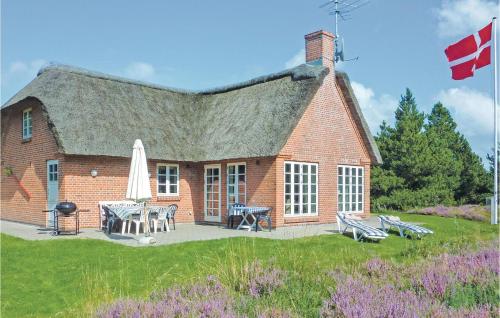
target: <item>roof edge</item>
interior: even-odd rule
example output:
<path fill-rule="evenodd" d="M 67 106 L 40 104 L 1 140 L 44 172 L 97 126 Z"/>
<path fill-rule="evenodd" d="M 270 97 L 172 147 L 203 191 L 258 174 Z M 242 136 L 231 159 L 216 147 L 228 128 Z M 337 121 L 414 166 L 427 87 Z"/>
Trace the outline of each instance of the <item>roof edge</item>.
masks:
<path fill-rule="evenodd" d="M 353 90 L 347 73 L 339 71 L 336 71 L 336 77 L 337 81 L 342 81 L 342 85 L 346 87 L 349 96 L 344 96 L 350 98 L 353 105 L 353 109 L 361 124 L 362 131 L 365 137 L 368 142 L 368 149 L 374 163 L 377 164 L 382 164 L 383 162 L 379 149 L 374 138 L 364 117 L 363 114 Z M 350 102 L 347 99 L 346 102 Z"/>
<path fill-rule="evenodd" d="M 253 78 L 249 80 L 241 82 L 213 88 L 201 90 L 191 90 L 164 86 L 137 80 L 134 80 L 118 76 L 108 74 L 68 65 L 52 63 L 40 69 L 37 74 L 37 77 L 46 72 L 54 70 L 72 73 L 96 78 L 100 79 L 116 81 L 128 84 L 137 85 L 148 87 L 153 89 L 166 90 L 182 94 L 192 94 L 209 95 L 222 93 L 279 79 L 284 77 L 291 76 L 293 80 L 301 80 L 324 77 L 328 73 L 328 69 L 322 66 L 304 64 L 278 72 Z"/>

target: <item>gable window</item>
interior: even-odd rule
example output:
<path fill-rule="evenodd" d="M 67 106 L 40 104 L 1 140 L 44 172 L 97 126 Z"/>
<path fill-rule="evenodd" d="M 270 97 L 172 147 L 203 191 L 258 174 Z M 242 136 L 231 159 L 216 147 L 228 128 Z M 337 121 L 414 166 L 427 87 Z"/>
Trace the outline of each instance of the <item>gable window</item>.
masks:
<path fill-rule="evenodd" d="M 235 203 L 239 203 L 246 204 L 246 163 L 236 163 L 234 164 L 228 164 L 227 169 L 227 202 L 228 206 L 229 206 Z"/>
<path fill-rule="evenodd" d="M 318 215 L 317 207 L 318 189 L 317 185 L 318 169 L 318 164 L 313 163 L 285 162 L 284 178 L 285 192 L 284 190 L 285 208 L 285 216 L 299 216 Z"/>
<path fill-rule="evenodd" d="M 23 140 L 31 139 L 32 135 L 32 109 L 30 108 L 23 111 L 22 126 L 22 134 Z"/>
<path fill-rule="evenodd" d="M 338 166 L 338 211 L 343 212 L 355 212 L 359 213 L 363 212 L 364 190 L 364 167 L 348 166 Z"/>
<path fill-rule="evenodd" d="M 179 166 L 175 164 L 157 164 L 157 196 L 175 196 L 179 195 Z"/>

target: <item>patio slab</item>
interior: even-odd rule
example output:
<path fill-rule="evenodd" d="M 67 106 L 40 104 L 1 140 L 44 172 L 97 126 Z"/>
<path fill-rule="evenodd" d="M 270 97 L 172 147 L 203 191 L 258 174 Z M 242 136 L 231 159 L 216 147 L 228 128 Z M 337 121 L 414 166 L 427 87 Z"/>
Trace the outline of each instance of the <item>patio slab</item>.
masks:
<path fill-rule="evenodd" d="M 229 229 L 222 225 L 182 224 L 177 224 L 176 229 L 169 232 L 164 232 L 152 233 L 152 236 L 156 239 L 156 243 L 149 246 L 155 246 L 173 244 L 191 241 L 209 240 L 236 237 L 254 237 L 274 239 L 291 239 L 321 235 L 329 235 L 338 234 L 338 229 L 337 224 L 302 225 L 277 228 L 270 232 L 266 230 L 257 232 L 253 231 Z M 28 240 L 45 240 L 68 239 L 98 239 L 110 242 L 129 246 L 142 247 L 147 246 L 138 242 L 144 236 L 143 232 L 138 235 L 130 234 L 113 233 L 109 235 L 98 229 L 82 229 L 78 235 L 66 235 L 52 236 L 50 230 L 37 226 L 2 220 L 0 220 L 0 232 L 6 234 Z M 373 226 L 380 226 L 375 215 L 364 221 Z"/>

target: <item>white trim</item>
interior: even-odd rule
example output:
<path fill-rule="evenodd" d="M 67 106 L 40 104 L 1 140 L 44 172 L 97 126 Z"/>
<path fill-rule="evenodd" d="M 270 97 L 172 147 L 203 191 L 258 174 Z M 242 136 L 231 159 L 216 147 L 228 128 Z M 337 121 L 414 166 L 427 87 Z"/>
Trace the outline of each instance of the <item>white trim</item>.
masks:
<path fill-rule="evenodd" d="M 337 211 L 348 213 L 355 213 L 359 214 L 364 213 L 365 207 L 364 205 L 365 201 L 365 178 L 366 174 L 365 171 L 364 166 L 348 165 L 341 165 L 337 165 L 336 195 L 337 203 Z M 350 209 L 347 212 L 346 207 L 347 200 L 349 204 L 352 204 L 352 183 L 348 182 L 351 189 L 349 189 L 349 196 L 346 201 L 346 168 L 350 169 L 354 168 L 356 173 L 354 174 L 355 182 L 355 191 L 356 189 L 355 198 L 355 209 L 354 211 Z M 339 209 L 339 203 L 338 199 L 339 195 L 338 188 L 339 185 L 338 180 L 339 175 L 338 171 L 339 167 L 343 169 L 342 178 L 342 209 Z M 358 190 L 360 184 L 358 183 L 359 173 L 360 168 L 362 172 L 361 189 L 361 193 Z M 361 210 L 358 207 L 359 203 L 358 198 L 359 194 L 361 194 Z M 354 176 L 350 174 L 348 175 L 351 179 Z"/>
<path fill-rule="evenodd" d="M 248 179 L 247 167 L 246 162 L 236 162 L 232 163 L 228 163 L 226 169 L 226 205 L 229 210 L 229 167 L 233 166 L 236 167 L 235 170 L 235 182 L 240 180 L 236 180 L 239 175 L 238 170 L 237 172 L 237 167 L 242 165 L 245 166 L 245 190 L 244 194 L 245 202 L 237 202 L 240 203 L 246 204 L 247 200 L 247 177 Z M 239 190 L 237 184 L 238 183 L 235 183 L 235 194 L 238 193 L 238 199 L 240 196 Z"/>
<path fill-rule="evenodd" d="M 204 219 L 205 221 L 214 222 L 221 222 L 222 211 L 221 210 L 221 183 L 222 175 L 221 164 L 208 164 L 204 166 Z M 219 193 L 218 203 L 219 201 L 218 212 L 219 210 L 218 216 L 208 216 L 207 213 L 207 195 L 206 191 L 207 169 L 211 169 L 209 168 L 218 168 L 219 170 L 219 187 L 218 185 Z"/>
<path fill-rule="evenodd" d="M 180 173 L 179 164 L 171 163 L 157 163 L 156 168 L 156 193 L 157 197 L 178 197 L 180 194 Z M 166 193 L 160 193 L 159 190 L 159 178 L 158 169 L 161 165 L 166 167 L 166 184 L 165 182 L 166 189 Z M 177 169 L 177 193 L 170 193 L 170 178 L 169 167 L 176 167 Z"/>
<path fill-rule="evenodd" d="M 60 182 L 60 175 L 59 160 L 47 160 L 46 165 L 47 180 L 46 181 L 47 190 L 46 192 L 47 206 L 47 210 L 51 210 L 55 208 L 55 206 L 59 200 L 60 190 L 59 192 Z M 57 184 L 57 197 L 54 202 L 49 202 L 49 195 L 51 190 L 50 182 L 58 183 Z M 47 217 L 46 222 L 47 226 L 53 226 L 54 218 L 54 214 L 52 213 L 47 213 Z M 57 172 L 50 172 L 50 166 L 54 166 L 53 165 L 57 166 Z M 51 178 L 51 174 L 55 174 L 57 176 L 57 180 L 50 180 Z"/>
<path fill-rule="evenodd" d="M 32 138 L 32 129 L 33 125 L 32 118 L 32 109 L 31 107 L 23 110 L 22 115 L 22 139 L 25 140 L 31 138 Z M 25 120 L 24 116 L 28 113 L 29 113 L 29 123 L 30 125 L 28 131 L 29 129 L 29 135 L 28 132 L 25 136 Z"/>
<path fill-rule="evenodd" d="M 283 187 L 284 185 L 283 192 L 283 214 L 285 218 L 308 217 L 314 217 L 319 215 L 319 164 L 316 162 L 285 161 L 284 161 L 283 172 Z M 300 178 L 299 183 L 299 210 L 303 210 L 303 196 L 302 192 L 303 184 L 303 166 L 306 165 L 309 167 L 308 172 L 309 179 L 308 180 L 308 192 L 307 196 L 308 202 L 307 204 L 309 213 L 294 213 L 294 204 L 295 206 L 294 197 L 294 183 L 293 181 L 295 172 L 294 167 L 295 163 L 300 166 L 299 171 Z M 311 168 L 313 165 L 316 169 L 316 193 L 315 191 L 316 199 L 315 205 L 317 210 L 313 213 L 311 213 L 311 184 L 312 186 L 310 175 L 311 177 Z M 290 214 L 286 214 L 286 165 L 289 164 L 291 165 L 290 177 L 291 175 L 290 184 L 290 203 L 291 209 Z"/>

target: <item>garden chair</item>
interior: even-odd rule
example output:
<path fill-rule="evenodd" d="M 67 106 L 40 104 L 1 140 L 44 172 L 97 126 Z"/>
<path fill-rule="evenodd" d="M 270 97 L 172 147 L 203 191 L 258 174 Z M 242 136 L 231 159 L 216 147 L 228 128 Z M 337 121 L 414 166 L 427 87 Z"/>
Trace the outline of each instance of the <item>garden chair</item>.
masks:
<path fill-rule="evenodd" d="M 139 235 L 141 224 L 143 225 L 143 230 L 144 230 L 146 225 L 145 222 L 145 218 L 144 211 L 142 208 L 139 213 L 135 215 L 130 215 L 130 217 L 128 219 L 128 233 L 130 233 L 131 226 L 132 222 L 135 226 L 135 229 L 136 235 Z"/>
<path fill-rule="evenodd" d="M 245 206 L 245 204 L 239 203 L 235 203 L 233 204 L 232 204 L 228 212 L 228 216 L 227 225 L 228 229 L 229 227 L 233 228 L 234 222 L 234 217 L 237 216 L 241 216 L 241 212 L 235 209 L 236 208 L 246 207 Z"/>
<path fill-rule="evenodd" d="M 387 232 L 392 227 L 397 228 L 399 232 L 401 237 L 408 237 L 405 232 L 411 232 L 415 234 L 420 238 L 425 235 L 429 234 L 433 234 L 433 231 L 423 227 L 409 223 L 401 221 L 399 217 L 385 215 L 381 215 L 377 217 L 379 218 L 382 229 Z"/>
<path fill-rule="evenodd" d="M 357 241 L 359 241 L 366 238 L 367 239 L 378 241 L 386 238 L 389 235 L 383 231 L 368 225 L 360 221 L 349 218 L 344 212 L 337 212 L 337 220 L 338 228 L 340 233 L 344 233 L 348 228 L 352 228 L 354 239 Z M 342 230 L 342 226 L 346 227 Z"/>
<path fill-rule="evenodd" d="M 257 232 L 259 227 L 258 225 L 260 221 L 264 221 L 267 222 L 269 231 L 270 233 L 272 230 L 272 219 L 271 214 L 272 208 L 269 208 L 266 212 L 258 213 L 256 215 L 256 222 L 255 231 Z"/>
<path fill-rule="evenodd" d="M 157 217 L 151 219 L 152 225 L 156 234 L 158 226 L 160 226 L 160 230 L 163 231 L 164 227 L 167 232 L 170 232 L 169 223 L 170 225 L 170 219 L 172 219 L 175 231 L 175 214 L 178 208 L 177 204 L 173 204 L 167 207 L 151 207 L 151 212 L 157 212 Z"/>

